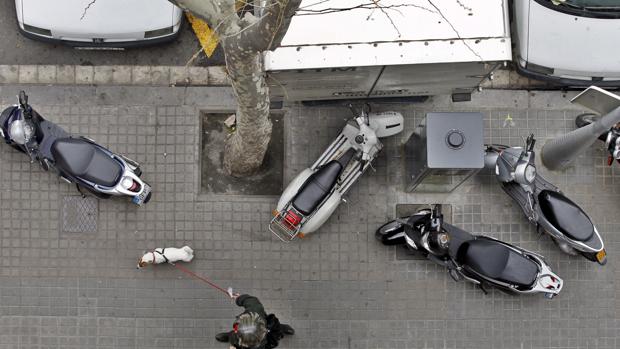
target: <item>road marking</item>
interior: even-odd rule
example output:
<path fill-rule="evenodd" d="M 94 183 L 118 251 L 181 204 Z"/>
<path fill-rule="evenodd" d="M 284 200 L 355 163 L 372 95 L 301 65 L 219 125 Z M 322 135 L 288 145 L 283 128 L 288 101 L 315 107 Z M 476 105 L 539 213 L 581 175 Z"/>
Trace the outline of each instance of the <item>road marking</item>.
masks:
<path fill-rule="evenodd" d="M 191 24 L 192 28 L 202 47 L 207 57 L 211 57 L 217 46 L 219 42 L 218 38 L 214 31 L 209 27 L 207 23 L 189 13 L 186 13 L 187 18 Z"/>

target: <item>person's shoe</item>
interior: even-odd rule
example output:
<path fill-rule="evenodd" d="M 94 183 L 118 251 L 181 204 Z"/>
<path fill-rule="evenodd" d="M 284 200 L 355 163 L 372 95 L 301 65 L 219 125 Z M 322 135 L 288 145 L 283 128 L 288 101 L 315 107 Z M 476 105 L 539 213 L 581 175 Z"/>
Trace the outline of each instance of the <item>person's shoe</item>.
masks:
<path fill-rule="evenodd" d="M 282 324 L 281 327 L 283 333 L 287 335 L 293 335 L 295 334 L 295 330 L 289 325 L 285 324 Z"/>
<path fill-rule="evenodd" d="M 215 337 L 217 341 L 222 342 L 228 343 L 229 341 L 229 333 L 225 332 L 223 333 L 218 333 Z"/>

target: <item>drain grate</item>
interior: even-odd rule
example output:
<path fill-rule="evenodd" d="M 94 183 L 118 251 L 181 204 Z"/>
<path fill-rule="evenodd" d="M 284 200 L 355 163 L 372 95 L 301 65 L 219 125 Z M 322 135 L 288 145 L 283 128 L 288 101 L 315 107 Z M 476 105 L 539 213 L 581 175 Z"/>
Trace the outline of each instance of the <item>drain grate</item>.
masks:
<path fill-rule="evenodd" d="M 63 232 L 72 233 L 94 233 L 97 231 L 98 209 L 98 200 L 92 197 L 69 196 L 63 198 L 63 208 L 62 212 L 63 216 Z"/>

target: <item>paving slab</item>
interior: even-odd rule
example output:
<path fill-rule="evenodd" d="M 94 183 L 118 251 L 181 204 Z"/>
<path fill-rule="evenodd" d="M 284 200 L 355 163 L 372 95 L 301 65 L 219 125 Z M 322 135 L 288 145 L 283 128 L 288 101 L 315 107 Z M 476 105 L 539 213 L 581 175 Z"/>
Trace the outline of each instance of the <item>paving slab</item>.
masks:
<path fill-rule="evenodd" d="M 63 232 L 63 201 L 78 192 L 53 174 L 45 172 L 9 146 L 0 147 L 0 348 L 226 348 L 213 340 L 216 333 L 228 329 L 239 309 L 218 292 L 166 265 L 136 271 L 136 262 L 143 252 L 158 247 L 190 245 L 197 255 L 188 268 L 219 283 L 260 297 L 268 310 L 296 328 L 297 334 L 280 342 L 281 348 L 618 348 L 620 344 L 619 236 L 620 166 L 605 166 L 606 155 L 599 144 L 578 158 L 572 167 L 562 172 L 540 171 L 591 214 L 606 243 L 610 261 L 604 268 L 580 258 L 563 255 L 547 237 L 540 237 L 490 174 L 479 173 L 449 195 L 404 193 L 401 146 L 428 111 L 482 111 L 487 142 L 517 145 L 532 131 L 538 138 L 537 151 L 549 137 L 571 130 L 580 111 L 568 103 L 569 96 L 554 92 L 488 91 L 474 94 L 470 103 L 451 103 L 449 96 L 437 96 L 421 104 L 374 105 L 375 110 L 398 110 L 405 116 L 405 132 L 383 140 L 385 147 L 371 170 L 353 186 L 346 200 L 319 232 L 302 241 L 284 245 L 266 230 L 277 196 L 207 195 L 200 191 L 200 113 L 235 109 L 230 88 L 200 87 L 43 86 L 5 85 L 0 87 L 0 105 L 14 103 L 16 92 L 27 87 L 31 103 L 40 113 L 70 131 L 83 134 L 142 163 L 145 179 L 155 188 L 152 202 L 140 208 L 123 199 L 98 201 L 96 233 L 79 234 Z M 374 240 L 374 230 L 396 214 L 396 204 L 450 203 L 453 224 L 471 232 L 488 234 L 542 254 L 566 283 L 561 295 L 550 301 L 540 296 L 513 297 L 494 290 L 485 295 L 471 284 L 453 282 L 444 269 L 424 260 L 400 258 L 395 247 L 384 247 Z M 338 133 L 351 113 L 346 108 L 291 105 L 286 106 L 284 183 L 312 163 Z M 515 125 L 504 123 L 509 114 Z"/>

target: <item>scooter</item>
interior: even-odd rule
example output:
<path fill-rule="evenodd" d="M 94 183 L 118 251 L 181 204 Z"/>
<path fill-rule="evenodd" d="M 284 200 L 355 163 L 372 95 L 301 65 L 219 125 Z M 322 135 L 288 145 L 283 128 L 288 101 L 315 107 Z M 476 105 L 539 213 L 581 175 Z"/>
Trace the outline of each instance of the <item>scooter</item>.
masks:
<path fill-rule="evenodd" d="M 455 226 L 444 222 L 441 205 L 436 205 L 430 209 L 423 209 L 413 215 L 388 222 L 376 230 L 375 237 L 385 245 L 405 245 L 410 251 L 447 268 L 449 275 L 456 281 L 466 280 L 477 285 L 487 294 L 486 286 L 492 286 L 512 294 L 525 294 L 542 293 L 549 299 L 560 293 L 564 283 L 549 267 L 542 256 L 487 236 L 471 234 Z"/>
<path fill-rule="evenodd" d="M 289 242 L 298 237 L 302 237 L 315 231 L 325 223 L 343 200 L 343 196 L 370 166 L 383 146 L 378 138 L 388 137 L 400 133 L 403 129 L 404 120 L 402 114 L 395 112 L 369 113 L 364 110 L 358 113 L 350 106 L 355 116 L 354 123 L 349 121 L 338 136 L 312 166 L 304 170 L 294 178 L 284 191 L 280 198 L 269 226 L 269 230 L 282 241 Z"/>
<path fill-rule="evenodd" d="M 599 136 L 598 139 L 605 143 L 605 148 L 609 154 L 607 161 L 607 165 L 611 166 L 615 160 L 620 164 L 620 123 L 610 128 L 609 131 Z M 584 127 L 594 122 L 601 117 L 593 113 L 583 113 L 585 114 L 578 115 L 575 120 L 576 126 L 579 128 Z"/>
<path fill-rule="evenodd" d="M 535 141 L 532 133 L 527 139 L 525 147 L 510 147 L 503 145 L 491 145 L 487 146 L 485 158 L 485 168 L 494 169 L 496 176 L 501 183 L 503 190 L 518 203 L 529 220 L 540 231 L 548 233 L 563 252 L 572 255 L 580 254 L 589 260 L 597 262 L 603 266 L 607 260 L 603 242 L 599 233 L 589 217 L 579 206 L 568 198 L 556 187 L 543 178 L 536 170 L 534 149 Z"/>
<path fill-rule="evenodd" d="M 18 104 L 7 108 L 0 115 L 0 138 L 14 148 L 28 155 L 32 163 L 37 161 L 45 171 L 54 170 L 65 181 L 70 184 L 75 183 L 78 190 L 84 197 L 83 188 L 99 198 L 108 198 L 112 196 L 132 196 L 132 202 L 140 206 L 149 202 L 152 196 L 152 191 L 149 185 L 140 179 L 141 171 L 138 163 L 124 156 L 116 154 L 85 137 L 71 135 L 57 125 L 45 119 L 28 104 L 28 96 L 21 90 L 18 97 Z"/>

